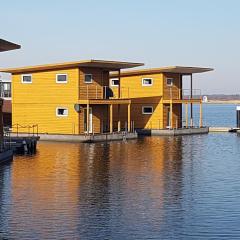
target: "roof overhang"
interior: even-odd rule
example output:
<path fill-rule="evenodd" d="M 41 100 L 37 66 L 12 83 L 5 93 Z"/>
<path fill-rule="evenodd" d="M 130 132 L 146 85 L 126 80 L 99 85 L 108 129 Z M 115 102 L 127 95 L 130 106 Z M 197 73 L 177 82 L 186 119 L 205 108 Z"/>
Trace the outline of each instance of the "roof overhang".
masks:
<path fill-rule="evenodd" d="M 0 39 L 0 52 L 8 51 L 16 49 L 20 49 L 21 47 L 20 45 L 7 41 L 3 39 Z"/>
<path fill-rule="evenodd" d="M 14 74 L 23 73 L 27 73 L 39 71 L 54 70 L 64 69 L 75 68 L 87 67 L 92 68 L 98 68 L 105 69 L 109 71 L 116 71 L 122 69 L 137 67 L 145 65 L 143 63 L 123 62 L 119 61 L 115 61 L 95 60 L 84 60 L 82 61 L 70 62 L 62 63 L 50 64 L 33 66 L 16 68 L 12 68 L 0 69 L 0 72 L 6 72 Z"/>
<path fill-rule="evenodd" d="M 141 75 L 153 74 L 164 73 L 175 73 L 184 75 L 188 75 L 197 73 L 201 73 L 215 70 L 213 68 L 195 67 L 177 66 L 170 66 L 168 67 L 153 68 L 147 69 L 143 69 L 128 71 L 121 72 L 121 76 Z M 113 73 L 109 76 L 114 77 L 118 75 L 115 73 Z"/>

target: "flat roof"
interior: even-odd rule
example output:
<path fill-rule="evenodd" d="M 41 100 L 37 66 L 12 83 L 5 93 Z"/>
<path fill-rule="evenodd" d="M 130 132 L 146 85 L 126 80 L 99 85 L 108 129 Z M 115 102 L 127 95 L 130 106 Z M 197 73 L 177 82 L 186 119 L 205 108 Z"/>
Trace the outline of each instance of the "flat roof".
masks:
<path fill-rule="evenodd" d="M 21 47 L 20 45 L 7 41 L 3 39 L 0 39 L 0 52 L 2 52 L 16 49 L 20 49 Z"/>
<path fill-rule="evenodd" d="M 39 71 L 63 69 L 79 67 L 83 67 L 102 68 L 111 71 L 115 71 L 121 69 L 123 69 L 137 67 L 145 65 L 142 63 L 125 62 L 117 61 L 96 60 L 95 60 L 84 60 L 80 61 L 70 62 L 60 63 L 50 64 L 31 66 L 15 68 L 10 68 L 0 69 L 0 72 L 6 72 L 14 74 L 21 73 L 27 73 Z"/>
<path fill-rule="evenodd" d="M 121 76 L 141 75 L 151 74 L 164 73 L 176 73 L 186 75 L 197 73 L 201 73 L 215 70 L 213 68 L 197 67 L 179 66 L 169 66 L 167 67 L 153 68 L 145 69 L 133 70 L 129 71 L 125 71 L 121 72 Z M 110 76 L 113 77 L 117 76 L 117 74 L 115 73 L 111 73 Z"/>

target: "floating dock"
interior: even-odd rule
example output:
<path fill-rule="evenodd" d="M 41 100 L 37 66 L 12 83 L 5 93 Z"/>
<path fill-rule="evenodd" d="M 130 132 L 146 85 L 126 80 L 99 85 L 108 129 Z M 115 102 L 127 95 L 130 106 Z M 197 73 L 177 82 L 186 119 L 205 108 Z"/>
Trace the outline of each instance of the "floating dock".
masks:
<path fill-rule="evenodd" d="M 97 142 L 111 141 L 124 140 L 136 139 L 139 137 L 138 136 L 137 132 L 118 132 L 114 133 L 109 133 L 95 134 L 83 135 L 85 134 L 79 135 L 72 135 L 68 134 L 64 135 L 60 134 L 38 134 L 38 140 L 44 141 L 48 141 L 67 142 L 84 142 L 88 143 Z M 18 137 L 27 138 L 24 140 L 28 139 L 26 134 L 20 134 L 19 132 Z"/>
<path fill-rule="evenodd" d="M 37 145 L 38 140 L 39 142 L 40 137 L 38 136 L 12 136 L 14 137 L 9 137 L 5 138 L 5 144 L 6 148 L 11 149 L 14 153 L 23 154 L 34 154 L 36 153 Z"/>
<path fill-rule="evenodd" d="M 188 128 L 170 129 L 145 129 L 137 130 L 138 134 L 144 136 L 171 136 L 188 135 L 202 134 L 206 134 L 209 132 L 209 128 L 207 127 L 204 127 L 200 128 Z"/>

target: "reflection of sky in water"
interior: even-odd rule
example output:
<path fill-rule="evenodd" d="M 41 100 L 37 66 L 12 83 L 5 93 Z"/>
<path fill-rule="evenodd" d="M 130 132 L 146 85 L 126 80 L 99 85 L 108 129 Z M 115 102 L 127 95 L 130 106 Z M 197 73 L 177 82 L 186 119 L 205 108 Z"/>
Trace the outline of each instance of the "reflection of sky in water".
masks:
<path fill-rule="evenodd" d="M 233 134 L 210 134 L 193 136 L 175 137 L 157 137 L 140 139 L 132 141 L 91 144 L 39 143 L 37 155 L 32 157 L 20 156 L 15 158 L 13 164 L 0 166 L 0 236 L 16 239 L 148 239 L 209 239 L 213 237 L 217 239 L 230 239 L 240 237 L 239 225 L 240 213 L 239 203 L 240 191 L 239 161 L 240 155 L 240 138 Z"/>

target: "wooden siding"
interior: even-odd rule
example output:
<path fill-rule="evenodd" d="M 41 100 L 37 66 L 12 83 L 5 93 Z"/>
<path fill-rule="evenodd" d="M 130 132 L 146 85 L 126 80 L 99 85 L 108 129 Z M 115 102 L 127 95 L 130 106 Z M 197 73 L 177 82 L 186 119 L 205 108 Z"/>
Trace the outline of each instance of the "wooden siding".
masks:
<path fill-rule="evenodd" d="M 13 126 L 19 125 L 25 126 L 38 124 L 39 133 L 60 134 L 84 134 L 84 124 L 83 111 L 77 113 L 74 108 L 74 104 L 78 103 L 80 99 L 87 99 L 86 89 L 88 85 L 96 90 L 88 95 L 87 97 L 95 99 L 97 94 L 97 99 L 103 99 L 103 86 L 108 86 L 109 78 L 109 73 L 99 68 L 75 68 L 73 69 L 69 69 L 49 71 L 40 71 L 32 73 L 32 83 L 22 84 L 22 74 L 13 74 L 12 89 L 13 99 L 12 103 L 13 107 L 12 114 L 13 122 Z M 93 122 L 94 132 L 98 133 L 108 128 L 108 105 L 90 105 L 93 110 Z M 68 116 L 56 116 L 56 107 L 61 107 L 68 108 Z M 67 83 L 56 83 L 56 74 L 67 74 Z M 84 74 L 93 74 L 93 83 L 88 84 L 84 82 Z M 29 130 L 20 128 L 20 132 L 25 132 Z"/>
<path fill-rule="evenodd" d="M 38 129 L 39 133 L 60 134 L 78 134 L 78 113 L 75 111 L 72 103 L 60 103 L 56 104 L 46 103 L 35 103 L 31 104 L 27 103 L 14 103 L 13 106 L 13 131 L 16 131 L 16 124 L 20 124 L 21 126 L 25 126 L 38 124 Z M 68 116 L 56 116 L 56 107 L 63 107 L 68 108 Z M 26 129 L 20 128 L 20 132 L 26 132 L 28 131 L 27 127 Z"/>
<path fill-rule="evenodd" d="M 180 79 L 180 74 L 172 73 L 165 73 L 163 79 L 163 99 L 180 99 L 181 97 L 181 84 L 182 86 Z M 172 78 L 173 80 L 173 84 L 172 86 L 168 86 L 167 83 L 167 78 Z"/>
<path fill-rule="evenodd" d="M 90 108 L 92 108 L 92 112 L 93 132 L 96 133 L 100 133 L 104 131 L 108 130 L 109 126 L 109 120 L 108 106 L 106 105 L 90 105 Z M 80 115 L 79 122 L 80 134 L 84 133 L 84 111 L 83 109 L 87 107 L 85 106 L 81 106 L 84 108 L 81 110 Z"/>
<path fill-rule="evenodd" d="M 104 96 L 104 91 L 105 87 L 108 87 L 109 83 L 109 72 L 105 71 L 101 70 L 103 69 L 87 68 L 81 68 L 79 72 L 79 99 L 102 99 Z M 93 83 L 85 83 L 85 74 L 92 74 Z"/>
<path fill-rule="evenodd" d="M 12 104 L 21 103 L 32 103 L 30 104 L 37 103 L 72 103 L 78 99 L 78 69 L 66 69 L 64 70 L 54 71 L 40 72 L 32 73 L 32 83 L 21 83 L 21 74 L 13 75 L 12 86 Z M 61 73 L 68 75 L 68 83 L 56 83 L 56 75 Z"/>
<path fill-rule="evenodd" d="M 182 127 L 182 104 L 173 104 L 173 128 Z M 170 108 L 170 105 L 168 104 L 164 104 L 163 107 L 163 128 L 166 128 L 168 125 L 168 112 Z"/>
<path fill-rule="evenodd" d="M 67 134 L 78 133 L 78 114 L 74 109 L 74 103 L 77 102 L 78 96 L 78 69 L 67 69 L 63 70 L 55 71 L 38 72 L 32 73 L 32 83 L 27 83 L 23 84 L 21 81 L 21 74 L 13 75 L 12 88 L 12 115 L 13 127 L 17 124 L 24 126 L 38 124 L 40 133 L 52 133 Z M 68 116 L 60 117 L 56 116 L 56 107 L 64 107 L 68 108 Z M 56 74 L 61 74 L 68 74 L 67 83 L 56 83 Z M 24 132 L 24 129 L 19 130 Z"/>
<path fill-rule="evenodd" d="M 131 119 L 134 123 L 134 127 L 139 129 L 146 128 L 158 129 L 163 128 L 163 120 L 162 122 L 163 115 L 162 117 L 163 109 L 163 104 L 159 103 L 155 103 L 150 102 L 146 103 L 135 103 L 131 104 Z M 119 115 L 121 123 L 121 128 L 124 129 L 126 125 L 127 121 L 127 106 L 121 104 L 120 109 L 120 113 Z M 114 106 L 113 110 L 114 128 L 115 129 L 117 129 L 118 113 L 118 106 Z M 153 114 L 143 114 L 142 111 L 142 107 L 145 106 L 149 106 L 153 107 Z"/>
<path fill-rule="evenodd" d="M 138 98 L 160 96 L 163 94 L 162 89 L 163 75 L 161 74 L 154 74 L 152 75 L 142 75 L 125 77 L 121 77 L 121 83 L 120 88 L 121 98 Z M 142 79 L 144 78 L 152 78 L 153 82 L 152 86 L 142 86 Z M 110 85 L 111 88 L 115 97 L 119 96 L 118 95 L 118 87 L 116 86 L 113 87 Z"/>
<path fill-rule="evenodd" d="M 134 121 L 135 128 L 140 128 L 161 129 L 167 127 L 167 117 L 166 104 L 162 104 L 166 101 L 169 101 L 171 98 L 176 99 L 181 99 L 181 91 L 182 85 L 181 78 L 180 74 L 174 73 L 155 73 L 153 74 L 142 74 L 129 76 L 125 76 L 121 77 L 121 97 L 125 97 L 128 96 L 131 100 L 131 121 Z M 123 106 L 120 107 L 120 112 L 118 116 L 118 108 L 119 107 L 115 106 L 113 115 L 114 123 L 114 128 L 116 129 L 118 118 L 120 118 L 121 123 L 121 127 L 123 128 L 127 119 L 127 108 Z M 176 126 L 181 127 L 181 122 L 182 116 L 181 108 L 182 104 L 173 104 L 173 126 L 176 127 Z M 154 110 L 153 114 L 150 115 L 146 114 L 142 114 L 142 106 L 152 106 Z M 153 86 L 142 86 L 142 78 L 153 78 Z M 173 85 L 168 87 L 167 83 L 167 78 L 173 78 Z M 116 97 L 118 92 L 118 87 L 110 85 Z"/>

